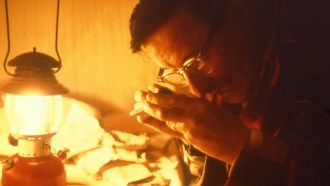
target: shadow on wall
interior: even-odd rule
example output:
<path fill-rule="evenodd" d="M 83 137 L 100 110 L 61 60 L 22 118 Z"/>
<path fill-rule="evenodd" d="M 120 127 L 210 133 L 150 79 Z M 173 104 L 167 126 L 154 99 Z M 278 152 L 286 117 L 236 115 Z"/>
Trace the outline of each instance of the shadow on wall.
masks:
<path fill-rule="evenodd" d="M 116 130 L 121 131 L 133 133 L 154 133 L 156 132 L 152 129 L 142 124 L 138 123 L 135 116 L 131 117 L 128 113 L 120 109 L 115 107 L 109 100 L 103 100 L 94 96 L 89 96 L 73 94 L 66 95 L 66 97 L 70 98 L 75 99 L 84 103 L 85 103 L 94 108 L 99 112 L 96 117 L 97 117 L 100 123 L 100 126 L 106 131 Z"/>
<path fill-rule="evenodd" d="M 112 104 L 110 100 L 109 99 L 105 100 L 99 97 L 90 95 L 82 95 L 74 93 L 69 93 L 68 95 L 64 95 L 67 97 L 78 100 L 82 102 L 86 103 L 91 106 L 99 110 L 101 115 L 104 116 L 108 114 L 118 114 L 123 112 L 121 109 L 114 106 L 116 104 Z"/>

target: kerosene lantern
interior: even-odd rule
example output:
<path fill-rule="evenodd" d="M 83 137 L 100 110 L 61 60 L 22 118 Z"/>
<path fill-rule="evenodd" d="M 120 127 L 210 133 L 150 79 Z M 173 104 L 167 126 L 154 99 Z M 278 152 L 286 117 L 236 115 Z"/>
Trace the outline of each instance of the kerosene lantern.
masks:
<path fill-rule="evenodd" d="M 66 175 L 64 165 L 62 161 L 54 152 L 51 142 L 52 135 L 55 135 L 61 123 L 62 109 L 62 94 L 69 91 L 57 81 L 54 74 L 61 69 L 61 60 L 57 48 L 58 22 L 60 1 L 58 0 L 57 6 L 56 33 L 55 46 L 58 60 L 48 55 L 36 51 L 34 47 L 32 52 L 24 53 L 15 57 L 7 63 L 7 61 L 10 51 L 10 38 L 8 8 L 8 2 L 5 0 L 7 30 L 8 46 L 8 50 L 4 62 L 4 71 L 13 78 L 3 87 L 0 90 L 4 95 L 4 109 L 7 122 L 10 126 L 10 140 L 18 149 L 18 153 L 7 160 L 2 162 L 2 186 L 66 186 Z M 7 66 L 14 68 L 14 73 L 8 70 Z"/>
<path fill-rule="evenodd" d="M 0 89 L 5 95 L 4 108 L 5 112 L 10 128 L 10 132 L 13 138 L 17 140 L 18 153 L 12 157 L 3 164 L 2 179 L 2 186 L 66 186 L 66 176 L 64 166 L 61 159 L 55 155 L 53 155 L 51 143 L 51 138 L 56 132 L 61 123 L 62 109 L 62 94 L 69 91 L 55 80 L 54 69 L 60 68 L 60 63 L 50 56 L 34 51 L 20 55 L 9 61 L 8 66 L 16 67 L 15 72 L 10 82 Z"/>

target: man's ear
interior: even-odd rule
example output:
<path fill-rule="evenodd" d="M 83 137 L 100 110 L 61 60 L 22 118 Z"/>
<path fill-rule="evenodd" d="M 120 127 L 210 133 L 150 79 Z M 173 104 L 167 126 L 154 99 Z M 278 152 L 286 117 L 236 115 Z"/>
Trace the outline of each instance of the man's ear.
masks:
<path fill-rule="evenodd" d="M 241 28 L 241 29 L 248 30 L 250 26 L 250 16 L 251 16 L 249 7 L 248 6 L 246 0 L 231 0 L 229 3 L 227 15 L 227 20 L 232 23 L 235 24 Z"/>

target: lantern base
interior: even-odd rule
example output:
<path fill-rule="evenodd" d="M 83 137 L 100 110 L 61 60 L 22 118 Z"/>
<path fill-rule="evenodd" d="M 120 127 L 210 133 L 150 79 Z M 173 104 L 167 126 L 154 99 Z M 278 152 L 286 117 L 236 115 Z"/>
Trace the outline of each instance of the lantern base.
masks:
<path fill-rule="evenodd" d="M 2 173 L 2 186 L 66 186 L 66 176 L 64 166 L 61 160 L 57 157 L 51 154 L 50 155 L 41 157 L 23 157 L 15 155 L 11 158 L 3 168 Z"/>

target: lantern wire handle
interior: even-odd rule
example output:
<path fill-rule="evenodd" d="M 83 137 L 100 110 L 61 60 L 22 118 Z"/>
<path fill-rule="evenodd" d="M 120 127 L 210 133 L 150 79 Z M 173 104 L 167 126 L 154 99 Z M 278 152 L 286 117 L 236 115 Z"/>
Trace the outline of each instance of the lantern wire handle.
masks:
<path fill-rule="evenodd" d="M 9 23 L 8 8 L 8 4 L 7 0 L 5 0 L 5 4 L 6 16 L 7 34 L 7 51 L 4 62 L 4 69 L 7 74 L 11 76 L 14 76 L 14 74 L 10 73 L 7 68 L 7 61 L 10 51 L 10 38 Z"/>
<path fill-rule="evenodd" d="M 16 75 L 12 73 L 7 69 L 7 60 L 10 53 L 10 30 L 8 10 L 8 0 L 5 0 L 6 21 L 7 31 L 7 52 L 5 57 L 3 66 L 6 73 L 11 76 L 12 76 Z M 57 1 L 56 19 L 56 23 L 55 40 L 55 50 L 60 64 L 58 68 L 55 72 L 56 73 L 61 70 L 62 64 L 62 63 L 60 55 L 58 51 L 58 32 L 59 14 L 60 0 Z"/>
<path fill-rule="evenodd" d="M 58 0 L 57 3 L 57 8 L 56 23 L 55 39 L 55 46 L 56 54 L 57 54 L 60 65 L 58 69 L 54 72 L 56 73 L 59 72 L 62 66 L 62 63 L 61 58 L 58 51 L 58 32 L 59 18 L 59 14 L 60 0 Z"/>

